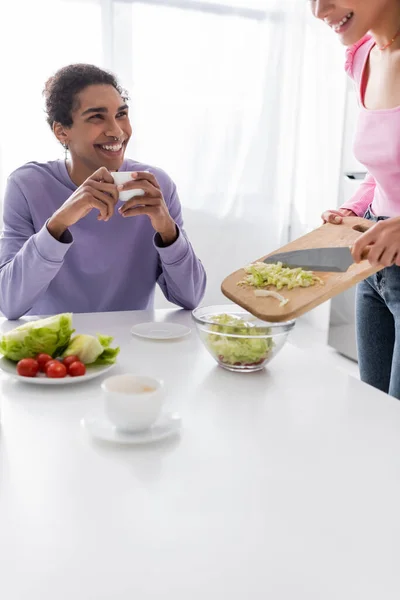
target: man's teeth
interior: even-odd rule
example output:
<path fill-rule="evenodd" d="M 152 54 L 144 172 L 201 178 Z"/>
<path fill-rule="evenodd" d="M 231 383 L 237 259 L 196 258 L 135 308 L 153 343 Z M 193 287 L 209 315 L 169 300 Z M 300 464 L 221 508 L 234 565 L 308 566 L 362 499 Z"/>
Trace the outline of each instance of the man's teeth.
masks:
<path fill-rule="evenodd" d="M 122 144 L 119 144 L 115 145 L 101 145 L 101 148 L 110 151 L 117 152 L 121 150 L 122 148 Z"/>
<path fill-rule="evenodd" d="M 341 21 L 333 26 L 333 29 L 336 31 L 340 29 L 353 15 L 353 14 L 351 11 L 349 14 L 344 17 Z"/>

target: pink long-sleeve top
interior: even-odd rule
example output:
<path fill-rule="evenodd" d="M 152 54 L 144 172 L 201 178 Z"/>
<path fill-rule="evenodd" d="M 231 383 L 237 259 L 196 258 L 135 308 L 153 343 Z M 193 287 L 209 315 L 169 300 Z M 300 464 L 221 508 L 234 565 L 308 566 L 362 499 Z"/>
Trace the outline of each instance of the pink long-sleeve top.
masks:
<path fill-rule="evenodd" d="M 364 97 L 366 84 L 365 73 L 369 55 L 375 43 L 372 37 L 367 35 L 346 51 L 346 71 L 356 84 L 360 109 L 354 144 L 354 154 L 358 161 L 366 167 L 368 174 L 353 197 L 343 204 L 341 208 L 349 208 L 358 215 L 363 216 L 370 204 L 374 215 L 391 217 L 400 215 L 400 106 L 391 109 L 369 110 L 365 108 Z"/>

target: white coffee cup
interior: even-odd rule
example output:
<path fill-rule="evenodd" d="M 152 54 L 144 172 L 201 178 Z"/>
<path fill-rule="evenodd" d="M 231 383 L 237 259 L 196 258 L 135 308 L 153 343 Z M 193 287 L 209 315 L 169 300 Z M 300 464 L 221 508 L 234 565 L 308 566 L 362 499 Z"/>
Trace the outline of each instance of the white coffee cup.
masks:
<path fill-rule="evenodd" d="M 132 177 L 133 172 L 121 171 L 116 172 L 112 172 L 110 173 L 114 180 L 114 184 L 120 185 L 124 184 L 129 181 L 134 181 Z M 133 189 L 131 190 L 119 191 L 119 200 L 125 202 L 136 196 L 143 196 L 145 193 L 143 189 Z"/>
<path fill-rule="evenodd" d="M 160 414 L 165 398 L 164 386 L 162 381 L 151 377 L 129 374 L 122 374 L 109 377 L 103 381 L 101 385 L 105 399 L 105 411 L 108 418 L 119 430 L 123 431 L 136 432 L 145 430 L 152 426 L 157 420 Z"/>

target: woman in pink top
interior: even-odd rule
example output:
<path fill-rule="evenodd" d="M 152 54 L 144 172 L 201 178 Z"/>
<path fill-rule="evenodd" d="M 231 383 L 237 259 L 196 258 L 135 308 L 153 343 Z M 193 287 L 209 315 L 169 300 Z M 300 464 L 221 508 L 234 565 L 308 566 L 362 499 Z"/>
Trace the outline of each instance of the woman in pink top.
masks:
<path fill-rule="evenodd" d="M 340 223 L 343 216 L 364 216 L 376 224 L 355 243 L 352 254 L 356 262 L 360 262 L 363 251 L 370 245 L 369 261 L 373 264 L 383 264 L 386 268 L 359 284 L 357 291 L 357 339 L 361 379 L 400 400 L 400 0 L 310 0 L 314 16 L 322 20 L 333 29 L 347 48 L 346 71 L 354 81 L 358 91 L 360 113 L 354 148 L 356 157 L 367 169 L 368 175 L 355 195 L 338 210 L 328 210 L 322 215 L 325 222 Z"/>

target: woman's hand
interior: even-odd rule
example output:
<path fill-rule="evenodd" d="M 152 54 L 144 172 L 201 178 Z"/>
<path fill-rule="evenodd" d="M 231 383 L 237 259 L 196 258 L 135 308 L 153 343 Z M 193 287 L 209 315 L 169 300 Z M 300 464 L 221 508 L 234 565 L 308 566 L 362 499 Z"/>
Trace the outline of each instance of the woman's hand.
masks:
<path fill-rule="evenodd" d="M 109 172 L 105 167 L 101 167 L 86 180 L 64 203 L 52 216 L 49 220 L 47 226 L 48 231 L 57 239 L 72 225 L 79 221 L 95 208 L 99 211 L 98 220 L 108 221 L 113 214 L 115 206 L 118 200 L 118 191 L 113 179 Z"/>
<path fill-rule="evenodd" d="M 147 215 L 150 219 L 154 230 L 159 233 L 164 244 L 171 244 L 177 239 L 178 235 L 176 224 L 170 215 L 161 190 L 156 178 L 152 173 L 146 172 L 134 172 L 132 175 L 132 181 L 129 181 L 122 185 L 118 186 L 118 191 L 125 191 L 135 189 L 140 189 L 144 191 L 144 195 L 137 196 L 126 202 L 119 210 L 120 214 L 124 217 L 134 217 L 138 215 Z"/>
<path fill-rule="evenodd" d="M 336 210 L 328 210 L 323 213 L 321 217 L 324 222 L 327 223 L 337 224 L 341 224 L 343 220 L 343 217 L 357 216 L 352 210 L 348 209 L 338 209 Z"/>
<path fill-rule="evenodd" d="M 355 262 L 361 262 L 369 246 L 368 258 L 369 262 L 374 266 L 382 265 L 388 267 L 395 264 L 400 267 L 400 217 L 395 217 L 385 220 L 379 221 L 366 232 L 360 236 L 353 246 L 352 253 Z"/>

